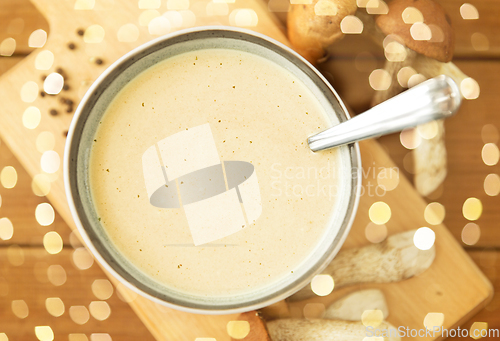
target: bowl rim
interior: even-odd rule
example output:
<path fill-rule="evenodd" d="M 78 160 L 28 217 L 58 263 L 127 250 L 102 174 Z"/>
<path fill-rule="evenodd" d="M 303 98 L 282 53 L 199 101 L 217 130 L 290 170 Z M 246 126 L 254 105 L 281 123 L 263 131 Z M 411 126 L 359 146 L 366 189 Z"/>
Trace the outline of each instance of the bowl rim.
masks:
<path fill-rule="evenodd" d="M 89 113 L 84 110 L 92 96 L 100 90 L 101 84 L 121 66 L 138 55 L 172 38 L 204 31 L 212 31 L 220 33 L 229 32 L 249 36 L 266 41 L 278 49 L 283 50 L 320 80 L 325 87 L 336 99 L 342 111 L 341 115 L 346 120 L 350 119 L 349 111 L 332 86 L 318 70 L 304 58 L 292 49 L 280 42 L 263 34 L 246 29 L 226 26 L 199 26 L 173 32 L 152 40 L 133 49 L 125 54 L 109 66 L 91 85 L 80 102 L 69 127 L 67 138 L 64 151 L 63 166 L 65 192 L 72 217 L 79 232 L 86 246 L 102 267 L 127 288 L 144 297 L 163 306 L 190 313 L 218 315 L 240 313 L 258 309 L 283 300 L 307 285 L 315 275 L 319 274 L 331 261 L 339 251 L 349 233 L 356 214 L 360 198 L 362 178 L 360 149 L 358 143 L 348 145 L 351 165 L 355 170 L 351 169 L 352 181 L 351 195 L 348 202 L 344 219 L 336 236 L 340 236 L 337 243 L 324 260 L 322 264 L 313 263 L 309 271 L 314 270 L 307 276 L 303 276 L 287 285 L 289 289 L 275 295 L 266 295 L 267 299 L 248 305 L 241 305 L 237 307 L 208 309 L 204 308 L 195 308 L 169 302 L 138 288 L 117 272 L 113 266 L 108 263 L 94 245 L 80 217 L 76 204 L 79 194 L 72 189 L 74 185 L 76 190 L 78 185 L 73 182 L 70 172 L 72 164 L 77 164 L 77 157 L 79 153 L 72 155 L 71 151 L 75 149 L 75 144 L 81 143 L 75 129 L 80 125 L 85 126 L 85 121 Z"/>

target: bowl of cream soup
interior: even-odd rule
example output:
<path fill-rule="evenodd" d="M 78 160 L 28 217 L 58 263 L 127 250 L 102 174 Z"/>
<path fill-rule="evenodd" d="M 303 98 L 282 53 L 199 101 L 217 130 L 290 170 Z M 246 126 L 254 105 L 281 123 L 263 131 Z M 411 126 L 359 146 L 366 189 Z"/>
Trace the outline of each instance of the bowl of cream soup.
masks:
<path fill-rule="evenodd" d="M 284 299 L 308 284 L 336 255 L 349 232 L 359 200 L 360 160 L 357 143 L 315 153 L 307 145 L 307 137 L 347 120 L 349 116 L 341 100 L 325 78 L 305 60 L 289 48 L 267 37 L 250 31 L 225 27 L 203 27 L 176 32 L 143 45 L 125 55 L 105 71 L 90 88 L 79 106 L 69 131 L 64 160 L 66 191 L 73 217 L 88 248 L 102 265 L 129 288 L 160 304 L 190 312 L 219 314 L 241 312 L 259 308 Z"/>

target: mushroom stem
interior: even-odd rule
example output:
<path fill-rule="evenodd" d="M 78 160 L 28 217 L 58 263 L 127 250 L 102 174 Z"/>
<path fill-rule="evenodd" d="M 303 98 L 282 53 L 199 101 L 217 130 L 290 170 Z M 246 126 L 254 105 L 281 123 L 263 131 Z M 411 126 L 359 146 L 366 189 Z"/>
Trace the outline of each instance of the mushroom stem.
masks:
<path fill-rule="evenodd" d="M 344 250 L 339 253 L 323 272 L 323 274 L 328 274 L 333 277 L 336 288 L 354 284 L 365 283 L 385 283 L 401 281 L 424 272 L 433 262 L 435 255 L 435 250 L 434 245 L 430 250 L 423 251 L 416 248 L 413 242 L 413 237 L 416 230 L 412 230 L 394 235 L 380 243 L 358 248 Z M 306 286 L 288 299 L 294 301 L 303 300 L 314 296 L 310 286 Z"/>
<path fill-rule="evenodd" d="M 399 341 L 400 339 L 396 328 L 387 322 L 383 321 L 377 326 L 373 328 L 366 327 L 362 322 L 356 322 L 316 319 L 304 320 L 306 319 L 281 319 L 267 323 L 267 327 L 272 340 L 275 341 L 328 341 L 332 340 L 341 341 L 361 341 L 369 336 L 376 336 L 369 333 L 375 334 L 375 330 L 377 329 L 383 332 L 388 331 L 379 340 L 390 341 Z"/>
<path fill-rule="evenodd" d="M 386 100 L 395 96 L 400 93 L 405 89 L 401 86 L 398 80 L 398 72 L 404 67 L 412 65 L 417 57 L 417 53 L 408 48 L 404 47 L 404 49 L 401 58 L 397 61 L 392 61 L 386 60 L 384 68 L 387 71 L 391 78 L 391 82 L 389 88 L 385 90 L 377 91 L 376 92 L 372 100 L 372 106 L 378 105 Z M 396 56 L 394 59 L 398 59 Z"/>
<path fill-rule="evenodd" d="M 363 312 L 367 310 L 379 310 L 382 312 L 384 321 L 386 319 L 389 313 L 386 301 L 383 292 L 377 289 L 369 289 L 365 290 L 359 290 L 345 296 L 331 304 L 326 310 L 323 318 L 328 319 L 351 321 L 361 321 Z"/>

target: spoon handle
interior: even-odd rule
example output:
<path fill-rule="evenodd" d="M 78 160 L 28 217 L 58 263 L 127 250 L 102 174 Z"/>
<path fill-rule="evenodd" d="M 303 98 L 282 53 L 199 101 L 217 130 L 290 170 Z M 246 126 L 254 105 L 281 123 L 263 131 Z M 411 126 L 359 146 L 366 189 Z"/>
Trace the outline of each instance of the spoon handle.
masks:
<path fill-rule="evenodd" d="M 308 142 L 312 151 L 318 151 L 396 132 L 434 120 L 446 118 L 453 115 L 461 105 L 461 93 L 456 83 L 449 76 L 441 75 L 423 82 L 416 86 L 346 121 L 313 136 L 309 137 Z"/>

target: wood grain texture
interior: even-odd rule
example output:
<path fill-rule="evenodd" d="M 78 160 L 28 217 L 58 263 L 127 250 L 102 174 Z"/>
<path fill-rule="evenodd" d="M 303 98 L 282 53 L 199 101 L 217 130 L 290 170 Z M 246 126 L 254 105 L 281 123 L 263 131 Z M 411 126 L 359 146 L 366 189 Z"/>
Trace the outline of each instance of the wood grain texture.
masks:
<path fill-rule="evenodd" d="M 121 8 L 111 11 L 73 12 L 72 3 L 58 3 L 57 7 L 47 0 L 36 0 L 37 5 L 49 19 L 52 33 L 45 47 L 55 53 L 56 59 L 53 69 L 60 66 L 69 73 L 68 81 L 73 90 L 70 94 L 77 101 L 93 79 L 111 62 L 125 52 L 150 38 L 145 28 L 141 28 L 139 41 L 132 44 L 116 43 L 116 28 L 127 22 L 137 23 L 138 12 L 135 1 L 120 3 Z M 443 226 L 436 226 L 437 246 L 440 253 L 433 268 L 419 277 L 384 289 L 391 297 L 389 305 L 395 307 L 398 314 L 392 322 L 420 327 L 426 313 L 444 305 L 449 309 L 447 322 L 450 326 L 472 315 L 490 297 L 490 288 L 484 278 Z M 48 116 L 48 110 L 57 106 L 57 98 L 38 98 L 34 104 L 42 110 L 42 124 L 34 131 L 29 131 L 20 125 L 20 118 L 24 109 L 29 104 L 20 104 L 19 89 L 26 80 L 33 80 L 41 85 L 42 72 L 34 70 L 33 63 L 37 51 L 6 75 L 0 82 L 0 98 L 5 109 L 1 114 L 2 120 L 8 124 L 0 126 L 0 133 L 31 175 L 40 173 L 39 163 L 40 153 L 34 150 L 34 141 L 41 130 L 52 131 L 56 137 L 56 151 L 62 155 L 63 133 L 69 123 L 70 115 Z M 145 299 L 137 298 L 131 305 L 158 340 L 183 339 L 193 339 L 197 337 L 215 337 L 219 340 L 228 340 L 225 324 L 236 316 L 210 317 L 181 313 L 157 305 Z M 402 180 L 399 188 L 380 199 L 388 202 L 393 210 L 392 220 L 387 224 L 390 233 L 423 225 L 423 209 L 426 205 L 412 190 L 410 185 Z M 90 61 L 84 50 L 85 45 L 76 34 L 76 28 L 87 27 L 90 23 L 99 23 L 105 28 L 108 45 L 103 55 L 105 65 L 97 66 Z M 368 243 L 364 236 L 364 229 L 369 222 L 367 212 L 370 204 L 378 198 L 363 196 L 359 214 L 345 247 L 351 247 Z M 390 161 L 379 146 L 373 142 L 365 142 L 363 146 L 364 165 L 369 167 L 390 166 Z M 248 1 L 245 5 L 251 4 L 259 14 L 259 30 L 285 42 L 284 36 L 274 20 L 267 15 L 264 7 L 257 3 Z M 62 180 L 59 176 L 49 197 L 62 216 L 72 225 L 63 196 Z M 456 289 L 451 289 L 452 278 L 467 272 L 466 280 Z M 70 54 L 65 46 L 68 41 L 77 41 L 78 49 Z M 327 302 L 340 294 L 339 290 L 323 301 L 318 298 L 314 301 Z M 60 20 L 63 12 L 71 13 L 71 20 Z M 299 305 L 294 307 L 294 311 L 302 311 Z M 419 292 L 423 299 L 418 297 L 414 292 Z M 78 70 L 72 67 L 79 64 Z M 345 291 L 355 289 L 346 287 Z"/>

